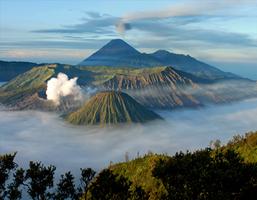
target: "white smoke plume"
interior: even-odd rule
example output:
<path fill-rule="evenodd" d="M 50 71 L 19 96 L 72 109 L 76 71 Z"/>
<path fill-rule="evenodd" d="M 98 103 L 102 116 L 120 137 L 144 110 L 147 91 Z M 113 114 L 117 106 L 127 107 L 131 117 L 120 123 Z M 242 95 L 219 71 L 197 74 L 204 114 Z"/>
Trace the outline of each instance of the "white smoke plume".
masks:
<path fill-rule="evenodd" d="M 83 95 L 82 94 L 81 86 L 77 85 L 77 77 L 69 79 L 67 75 L 63 73 L 59 73 L 57 76 L 57 78 L 51 78 L 47 83 L 47 88 L 46 92 L 47 98 L 48 100 L 52 100 L 56 105 L 60 105 L 60 100 L 61 102 L 62 97 L 71 96 L 75 99 L 73 100 L 81 100 Z"/>

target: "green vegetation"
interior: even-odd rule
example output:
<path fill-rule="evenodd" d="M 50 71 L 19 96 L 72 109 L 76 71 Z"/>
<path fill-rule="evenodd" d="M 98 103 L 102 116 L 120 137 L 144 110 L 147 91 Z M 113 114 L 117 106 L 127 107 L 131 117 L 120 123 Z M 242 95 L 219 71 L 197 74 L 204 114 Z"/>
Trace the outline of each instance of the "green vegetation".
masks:
<path fill-rule="evenodd" d="M 196 85 L 189 79 L 180 75 L 170 67 L 137 68 L 118 68 L 101 66 L 97 67 L 77 67 L 69 65 L 55 64 L 49 64 L 47 65 L 39 66 L 18 76 L 2 87 L 0 87 L 0 103 L 6 104 L 10 106 L 16 106 L 18 110 L 20 106 L 25 104 L 21 102 L 27 102 L 25 107 L 30 107 L 31 102 L 39 101 L 37 97 L 37 93 L 45 95 L 46 83 L 50 78 L 55 77 L 61 72 L 66 74 L 69 78 L 78 77 L 78 84 L 83 86 L 85 85 L 95 87 L 106 90 L 124 90 L 131 93 L 131 96 L 143 105 L 147 107 L 160 108 L 170 108 L 188 106 L 197 106 L 201 104 L 198 99 L 190 94 L 186 94 L 183 88 L 188 87 L 193 87 Z M 150 91 L 146 94 L 144 90 L 145 88 Z M 33 101 L 29 99 L 34 95 Z M 36 103 L 34 107 L 37 107 Z"/>
<path fill-rule="evenodd" d="M 4 91 L 13 90 L 25 90 L 33 88 L 36 88 L 41 86 L 43 82 L 50 78 L 54 73 L 54 69 L 50 68 L 47 66 L 41 66 L 43 67 L 34 68 L 31 70 L 25 73 L 18 76 L 14 79 L 12 80 L 2 87 L 2 88 Z"/>
<path fill-rule="evenodd" d="M 220 148 L 217 141 L 214 149 L 208 148 L 193 152 L 177 153 L 173 156 L 150 154 L 125 162 L 112 165 L 96 174 L 96 172 L 90 168 L 81 169 L 80 184 L 76 184 L 75 177 L 69 172 L 62 174 L 58 182 L 54 180 L 55 166 L 45 166 L 40 162 L 30 162 L 28 169 L 18 168 L 18 165 L 14 162 L 15 154 L 0 155 L 0 199 L 9 199 L 16 200 L 20 199 L 25 191 L 32 200 L 63 200 L 67 199 L 76 200 L 121 200 L 125 199 L 132 200 L 162 199 L 189 200 L 193 199 L 206 200 L 251 200 L 256 199 L 257 185 L 257 164 L 256 160 L 248 160 L 249 155 L 244 153 L 246 144 L 250 144 L 256 151 L 257 142 L 256 144 L 257 132 L 252 132 L 243 137 L 236 137 L 225 146 Z"/>
<path fill-rule="evenodd" d="M 257 184 L 257 132 L 245 133 L 245 136 L 236 135 L 228 144 L 221 147 L 220 142 L 215 142 L 215 148 L 202 150 L 192 153 L 188 152 L 184 153 L 181 152 L 172 157 L 164 155 L 150 154 L 143 157 L 134 159 L 129 162 L 124 162 L 110 166 L 110 168 L 114 174 L 121 175 L 125 177 L 132 182 L 134 186 L 142 187 L 149 195 L 149 199 L 165 199 L 164 196 L 169 199 L 201 199 L 200 197 L 194 196 L 193 191 L 201 190 L 203 191 L 198 191 L 199 194 L 205 190 L 213 190 L 206 194 L 202 193 L 202 199 L 212 199 L 210 195 L 211 195 L 217 199 L 236 199 L 236 197 L 229 196 L 232 191 L 230 191 L 229 184 L 233 183 L 235 187 L 242 187 L 241 182 L 239 182 L 247 176 L 250 182 L 246 184 Z M 177 188 L 179 184 L 182 184 L 180 190 L 179 195 L 189 195 L 187 196 L 173 196 L 173 193 L 176 193 L 179 188 Z M 169 181 L 175 181 L 176 188 L 170 186 L 171 182 Z M 229 190 L 220 194 L 216 194 L 216 192 L 227 189 Z M 257 185 L 253 185 L 253 190 L 257 192 Z M 250 171 L 243 171 L 247 165 Z M 227 188 L 219 188 L 215 185 L 222 185 L 219 187 L 229 187 Z M 228 186 L 223 185 L 226 180 Z M 187 192 L 184 186 L 189 187 Z M 251 171 L 253 166 L 255 166 L 255 170 Z M 199 184 L 199 180 L 205 181 Z M 225 173 L 229 173 L 227 178 Z M 172 180 L 167 176 L 171 176 Z M 250 180 L 252 176 L 254 180 Z M 247 196 L 251 194 L 243 194 Z M 243 197 L 238 199 L 244 199 Z"/>
<path fill-rule="evenodd" d="M 0 82 L 5 82 L 10 80 L 14 78 L 20 74 L 21 74 L 35 67 L 39 65 L 37 63 L 25 62 L 13 62 L 1 61 L 0 59 Z"/>
<path fill-rule="evenodd" d="M 241 136 L 239 135 L 234 136 L 232 140 L 228 142 L 228 144 L 221 148 L 225 151 L 229 149 L 233 149 L 235 152 L 239 153 L 240 156 L 243 157 L 245 162 L 253 163 L 257 163 L 257 132 L 248 132 L 250 133 L 246 133 L 245 136 Z"/>
<path fill-rule="evenodd" d="M 120 67 L 121 68 L 114 67 L 100 66 L 96 66 L 92 67 L 88 66 L 89 67 L 80 67 L 80 69 L 85 70 L 91 71 L 97 73 L 108 74 L 117 75 L 115 74 L 132 75 L 136 75 L 148 73 L 158 73 L 164 70 L 168 67 L 160 66 L 159 66 L 148 68 L 138 68 Z"/>
<path fill-rule="evenodd" d="M 18 76 L 0 88 L 0 103 L 15 109 L 41 108 L 43 109 L 48 102 L 43 102 L 38 96 L 45 96 L 46 83 L 50 78 L 55 77 L 61 72 L 66 74 L 69 78 L 78 77 L 78 84 L 82 86 L 89 86 L 98 88 L 101 90 L 107 90 L 124 91 L 130 95 L 141 104 L 149 108 L 166 109 L 170 109 L 182 107 L 195 107 L 203 105 L 206 103 L 222 103 L 256 96 L 255 88 L 255 84 L 247 82 L 245 85 L 240 82 L 241 86 L 237 83 L 228 86 L 218 90 L 212 90 L 211 87 L 205 87 L 194 83 L 204 81 L 191 74 L 176 70 L 171 67 L 166 67 L 162 66 L 149 68 L 139 68 L 95 66 L 81 67 L 69 65 L 57 64 L 45 64 L 47 65 L 38 66 L 25 73 Z M 37 106 L 39 101 L 43 106 Z M 249 87 L 253 89 L 250 93 Z"/>
<path fill-rule="evenodd" d="M 120 67 L 121 68 L 113 67 L 99 66 L 95 66 L 93 67 L 89 66 L 87 67 L 81 67 L 78 69 L 89 71 L 93 73 L 94 80 L 92 83 L 95 85 L 100 85 L 117 75 L 122 75 L 129 76 L 127 75 L 133 76 L 146 75 L 148 74 L 159 73 L 164 70 L 165 70 L 166 67 L 162 67 L 142 68 L 138 68 Z"/>
<path fill-rule="evenodd" d="M 55 77 L 61 72 L 67 74 L 69 78 L 78 77 L 78 84 L 83 85 L 88 84 L 91 80 L 90 72 L 79 69 L 70 65 L 54 64 L 48 64 L 44 65 L 35 67 L 28 71 L 24 73 L 19 75 L 15 78 L 11 80 L 6 84 L 0 87 L 0 103 L 11 106 L 15 106 L 24 100 L 28 99 L 35 94 L 40 93 L 45 95 L 46 85 L 47 81 L 53 77 Z"/>
<path fill-rule="evenodd" d="M 111 166 L 109 167 L 112 172 L 117 175 L 120 176 L 126 177 L 128 180 L 132 182 L 134 187 L 142 187 L 143 190 L 149 195 L 149 199 L 161 199 L 167 195 L 167 192 L 164 186 L 161 181 L 153 176 L 152 173 L 153 170 L 160 161 L 166 161 L 170 158 L 168 156 L 162 155 L 153 154 L 149 154 L 135 159 L 128 162 L 119 163 Z"/>
<path fill-rule="evenodd" d="M 33 94 L 37 92 L 46 88 L 46 81 L 54 75 L 54 69 L 50 68 L 47 66 L 41 66 L 43 67 L 38 67 L 34 68 L 27 72 L 18 76 L 14 79 L 13 79 L 6 84 L 4 86 L 0 87 L 0 102 L 10 104 L 15 104 L 16 101 L 25 97 Z"/>
<path fill-rule="evenodd" d="M 108 124 L 124 123 L 137 122 L 145 122 L 156 119 L 161 119 L 161 117 L 156 114 L 152 111 L 145 108 L 134 100 L 133 98 L 126 94 L 121 92 L 108 91 L 106 92 L 101 92 L 92 97 L 87 103 L 78 110 L 74 112 L 69 114 L 65 117 L 67 121 L 73 124 L 80 125 L 90 125 L 99 124 L 103 125 Z"/>
<path fill-rule="evenodd" d="M 75 188 L 74 177 L 70 171 L 62 175 L 59 181 L 56 185 L 56 190 L 52 190 L 55 185 L 54 180 L 55 166 L 45 166 L 40 162 L 29 162 L 29 169 L 18 168 L 18 165 L 14 161 L 16 153 L 12 154 L 0 155 L 0 199 L 17 200 L 22 198 L 22 191 L 26 191 L 31 200 L 37 200 L 61 200 L 68 199 L 77 200 L 81 197 L 88 191 L 89 184 L 94 177 L 96 172 L 90 168 L 81 169 L 81 173 L 80 184 Z M 14 179 L 11 181 L 10 179 Z"/>
<path fill-rule="evenodd" d="M 232 150 L 229 150 L 225 152 L 216 152 L 214 155 L 211 149 L 206 149 L 204 150 L 200 150 L 193 153 L 188 152 L 186 153 L 178 153 L 167 161 L 160 161 L 152 172 L 153 176 L 161 180 L 165 187 L 168 193 L 166 199 L 204 199 L 209 200 L 220 199 L 224 200 L 235 199 L 254 199 L 257 191 L 257 163 L 251 164 L 245 163 L 241 157 L 237 153 Z"/>

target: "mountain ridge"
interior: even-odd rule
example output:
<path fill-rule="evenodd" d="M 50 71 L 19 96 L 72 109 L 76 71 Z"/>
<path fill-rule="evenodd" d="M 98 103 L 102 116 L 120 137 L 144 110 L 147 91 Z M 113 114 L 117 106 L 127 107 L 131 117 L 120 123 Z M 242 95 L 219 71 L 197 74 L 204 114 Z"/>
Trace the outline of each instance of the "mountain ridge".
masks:
<path fill-rule="evenodd" d="M 4 82 L 8 81 L 12 79 L 18 75 L 23 73 L 35 67 L 39 65 L 36 63 L 31 62 L 15 61 L 6 61 L 0 60 L 0 82 Z"/>
<path fill-rule="evenodd" d="M 35 108 L 44 109 L 46 94 L 47 81 L 61 73 L 66 74 L 69 78 L 78 77 L 77 83 L 87 91 L 87 88 L 92 88 L 98 90 L 109 90 L 122 91 L 128 94 L 145 107 L 157 109 L 170 109 L 186 107 L 197 107 L 212 103 L 223 103 L 255 97 L 257 93 L 256 83 L 243 80 L 233 82 L 230 80 L 226 84 L 223 82 L 218 83 L 221 87 L 216 89 L 215 84 L 204 81 L 195 82 L 200 79 L 191 74 L 177 70 L 171 67 L 130 68 L 100 67 L 85 67 L 80 68 L 76 66 L 57 64 L 49 64 L 36 67 L 18 76 L 0 87 L 0 101 L 4 106 L 13 107 L 17 110 Z M 63 102 L 64 107 L 57 108 L 58 110 L 66 112 L 71 108 L 73 110 L 69 102 Z M 46 106 L 46 110 L 57 110 L 51 106 Z"/>
<path fill-rule="evenodd" d="M 189 79 L 178 74 L 170 67 L 160 67 L 156 69 L 154 68 L 143 69 L 141 73 L 128 75 L 120 74 L 121 75 L 116 75 L 112 78 L 104 82 L 102 85 L 104 88 L 109 90 L 124 91 L 130 95 L 134 98 L 139 102 L 144 105 L 151 108 L 157 108 L 161 109 L 165 108 L 186 107 L 196 107 L 201 105 L 201 102 L 191 94 L 187 94 L 184 90 L 193 90 L 198 87 L 198 86 Z"/>
<path fill-rule="evenodd" d="M 232 78 L 242 78 L 232 73 L 222 71 L 222 70 L 198 60 L 188 55 L 172 53 L 166 50 L 158 50 L 153 53 L 148 54 L 140 52 L 124 41 L 120 39 L 114 39 L 109 42 L 97 51 L 84 60 L 77 65 L 82 66 L 99 66 L 122 67 L 143 67 L 166 66 L 171 66 L 177 70 L 181 70 L 185 72 L 190 73 L 200 78 L 211 79 L 209 80 Z"/>

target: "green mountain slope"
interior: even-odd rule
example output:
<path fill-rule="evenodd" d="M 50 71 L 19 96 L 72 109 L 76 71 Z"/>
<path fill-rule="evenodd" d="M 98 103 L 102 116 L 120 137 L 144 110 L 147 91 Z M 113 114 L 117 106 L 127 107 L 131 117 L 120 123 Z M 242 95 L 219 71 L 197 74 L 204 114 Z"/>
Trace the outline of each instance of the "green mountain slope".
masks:
<path fill-rule="evenodd" d="M 17 104 L 17 101 L 21 101 L 25 98 L 34 94 L 46 88 L 46 81 L 51 78 L 54 74 L 54 69 L 53 69 L 48 66 L 44 66 L 40 67 L 34 68 L 18 76 L 14 79 L 13 79 L 6 84 L 1 87 L 0 88 L 0 102 L 4 104 L 10 105 L 14 105 Z"/>
<path fill-rule="evenodd" d="M 126 94 L 121 92 L 108 91 L 106 92 L 101 92 L 92 97 L 87 103 L 78 110 L 74 112 L 69 114 L 65 117 L 67 121 L 73 124 L 79 125 L 110 124 L 138 122 L 145 122 L 156 119 L 160 119 L 162 118 L 155 113 L 145 108 L 133 99 L 133 98 Z"/>
<path fill-rule="evenodd" d="M 206 196 L 215 196 L 219 188 L 226 194 L 230 195 L 229 185 L 225 185 L 229 182 L 236 188 L 236 184 L 240 186 L 238 190 L 242 189 L 243 180 L 247 177 L 249 178 L 254 175 L 245 169 L 254 169 L 253 163 L 255 167 L 255 173 L 256 175 L 257 153 L 257 132 L 251 132 L 243 136 L 236 136 L 225 145 L 217 149 L 207 149 L 199 150 L 195 152 L 179 153 L 173 156 L 160 155 L 156 154 L 150 154 L 134 159 L 133 160 L 112 165 L 109 168 L 115 175 L 124 177 L 132 183 L 132 187 L 141 186 L 145 192 L 149 194 L 149 199 L 166 199 L 165 195 L 171 196 L 179 194 L 184 194 L 189 196 L 200 195 L 205 192 L 205 188 L 215 193 L 212 194 L 207 191 Z M 254 178 L 250 184 L 256 185 L 256 180 Z"/>
<path fill-rule="evenodd" d="M 60 107 L 55 108 L 50 102 L 45 100 L 46 94 L 45 95 L 47 85 L 47 81 L 53 77 L 55 77 L 61 72 L 66 74 L 69 78 L 78 77 L 78 83 L 83 86 L 91 81 L 91 72 L 85 70 L 81 70 L 75 67 L 70 65 L 54 64 L 48 64 L 46 65 L 38 66 L 16 77 L 1 87 L 0 88 L 0 102 L 11 109 L 20 110 L 27 109 L 31 109 L 56 110 L 68 109 L 69 105 L 63 105 Z"/>
<path fill-rule="evenodd" d="M 257 163 L 257 132 L 248 132 L 250 133 L 246 133 L 245 136 L 239 136 L 241 135 L 234 136 L 232 140 L 230 140 L 226 146 L 222 147 L 223 150 L 233 149 L 234 150 L 240 154 L 244 159 L 247 162 L 253 163 Z"/>
<path fill-rule="evenodd" d="M 0 61 L 0 82 L 6 82 L 12 79 L 18 75 L 23 73 L 35 67 L 39 65 L 37 63 L 27 62 L 14 62 Z"/>
<path fill-rule="evenodd" d="M 152 171 L 156 166 L 157 163 L 161 161 L 165 161 L 170 158 L 168 156 L 153 154 L 148 154 L 150 155 L 146 155 L 143 157 L 137 158 L 128 162 L 120 163 L 113 165 L 109 167 L 112 171 L 115 174 L 119 176 L 123 176 L 133 183 L 133 187 L 138 186 L 142 187 L 143 190 L 149 194 L 149 199 L 162 199 L 163 196 L 166 196 L 167 192 L 164 186 L 160 180 L 156 178 L 152 175 Z"/>
<path fill-rule="evenodd" d="M 70 65 L 56 64 L 49 64 L 38 66 L 16 77 L 0 88 L 0 103 L 11 106 L 16 106 L 17 110 L 37 107 L 37 103 L 32 107 L 33 102 L 38 102 L 38 96 L 45 97 L 46 83 L 50 78 L 55 77 L 61 72 L 66 74 L 69 78 L 78 77 L 78 84 L 81 86 L 88 86 L 102 90 L 108 90 L 123 91 L 128 94 L 144 106 L 152 108 L 165 109 L 170 109 L 184 107 L 195 107 L 209 103 L 222 103 L 249 98 L 257 96 L 257 87 L 255 82 L 247 80 L 234 81 L 214 83 L 210 83 L 204 79 L 200 79 L 193 75 L 168 67 L 134 68 L 121 68 L 101 66 L 78 67 Z"/>

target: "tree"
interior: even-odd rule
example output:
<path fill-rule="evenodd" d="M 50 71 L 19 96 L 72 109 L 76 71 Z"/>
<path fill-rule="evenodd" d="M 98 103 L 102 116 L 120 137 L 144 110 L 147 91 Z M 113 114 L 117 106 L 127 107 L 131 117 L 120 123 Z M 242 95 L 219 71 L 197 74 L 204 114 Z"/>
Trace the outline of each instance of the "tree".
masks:
<path fill-rule="evenodd" d="M 221 147 L 221 141 L 218 139 L 214 141 L 212 139 L 210 142 L 210 148 L 215 149 L 217 149 Z"/>
<path fill-rule="evenodd" d="M 52 188 L 54 184 L 54 173 L 56 168 L 55 167 L 51 165 L 47 167 L 46 167 L 40 162 L 30 162 L 29 167 L 30 168 L 26 171 L 25 180 L 29 182 L 26 185 L 28 188 L 27 192 L 33 200 L 45 200 L 49 199 L 54 195 L 48 191 L 48 190 Z"/>
<path fill-rule="evenodd" d="M 149 198 L 149 196 L 141 187 L 137 186 L 135 188 L 131 189 L 131 191 L 130 200 L 148 200 Z"/>
<path fill-rule="evenodd" d="M 130 182 L 122 176 L 117 176 L 113 174 L 111 170 L 107 169 L 104 169 L 96 178 L 96 180 L 90 185 L 89 190 L 91 196 L 90 199 L 95 200 L 121 200 L 128 199 L 132 196 L 129 195 L 131 195 L 129 190 L 131 185 L 131 182 Z"/>
<path fill-rule="evenodd" d="M 81 186 L 78 188 L 78 192 L 79 196 L 83 196 L 84 193 L 86 197 L 86 195 L 88 190 L 89 185 L 95 176 L 96 172 L 91 168 L 86 168 L 82 169 L 81 167 L 80 171 L 81 169 L 81 175 L 80 182 Z"/>
<path fill-rule="evenodd" d="M 24 173 L 25 173 L 24 169 L 21 168 L 17 170 L 13 176 L 13 182 L 8 185 L 7 196 L 7 198 L 13 200 L 17 200 L 22 198 L 22 189 L 21 191 L 20 186 L 24 184 Z"/>
<path fill-rule="evenodd" d="M 74 180 L 74 176 L 70 173 L 72 172 L 68 172 L 63 175 L 61 175 L 61 178 L 58 184 L 57 185 L 57 191 L 55 197 L 56 200 L 61 200 L 68 199 L 68 198 L 72 200 L 78 199 L 77 194 L 75 187 Z"/>
<path fill-rule="evenodd" d="M 4 199 L 7 194 L 6 187 L 6 183 L 10 176 L 11 172 L 17 168 L 17 164 L 14 161 L 14 159 L 16 155 L 16 153 L 14 153 L 12 154 L 0 155 L 0 199 Z"/>
<path fill-rule="evenodd" d="M 210 149 L 204 149 L 206 150 L 197 151 L 193 153 L 188 152 L 186 153 L 178 153 L 167 161 L 161 161 L 158 163 L 153 171 L 153 175 L 157 178 L 161 179 L 168 193 L 168 199 L 190 199 L 213 200 L 217 199 L 221 200 L 250 199 L 254 199 L 257 189 L 257 164 L 248 164 L 243 162 L 243 161 L 237 153 L 231 150 L 225 152 L 219 151 L 214 151 Z"/>

